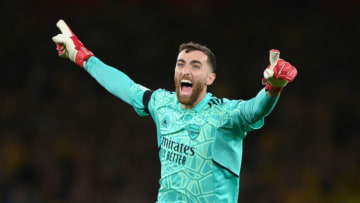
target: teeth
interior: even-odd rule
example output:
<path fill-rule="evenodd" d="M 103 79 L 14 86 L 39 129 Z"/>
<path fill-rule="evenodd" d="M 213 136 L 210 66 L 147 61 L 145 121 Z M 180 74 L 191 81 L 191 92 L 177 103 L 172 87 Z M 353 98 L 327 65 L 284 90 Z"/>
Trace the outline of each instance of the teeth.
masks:
<path fill-rule="evenodd" d="M 192 84 L 192 82 L 188 80 L 183 79 L 182 81 L 181 79 L 181 83 L 187 83 Z"/>

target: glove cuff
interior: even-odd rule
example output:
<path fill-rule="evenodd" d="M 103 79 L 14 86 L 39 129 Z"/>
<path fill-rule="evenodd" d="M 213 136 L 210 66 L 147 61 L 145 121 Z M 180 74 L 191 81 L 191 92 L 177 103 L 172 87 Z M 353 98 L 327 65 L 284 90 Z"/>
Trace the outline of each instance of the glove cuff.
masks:
<path fill-rule="evenodd" d="M 86 47 L 81 47 L 80 50 L 78 50 L 75 61 L 76 64 L 83 68 L 84 68 L 87 61 L 91 56 L 94 56 L 93 52 L 90 51 L 85 48 Z"/>

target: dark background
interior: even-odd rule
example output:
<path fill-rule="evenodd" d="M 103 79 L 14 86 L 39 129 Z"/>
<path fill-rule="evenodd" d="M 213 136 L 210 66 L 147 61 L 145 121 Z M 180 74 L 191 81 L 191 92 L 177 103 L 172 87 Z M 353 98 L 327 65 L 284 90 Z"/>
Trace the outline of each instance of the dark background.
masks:
<path fill-rule="evenodd" d="M 297 67 L 299 73 L 295 81 L 286 87 L 275 109 L 267 119 L 262 129 L 249 133 L 244 142 L 244 151 L 240 185 L 239 202 L 261 203 L 265 202 L 310 203 L 314 202 L 347 203 L 360 202 L 360 132 L 359 127 L 360 99 L 358 88 L 357 61 L 360 32 L 360 4 L 358 0 L 302 1 L 251 1 L 244 3 L 232 1 L 166 0 L 155 2 L 140 0 L 112 1 L 84 0 L 40 1 L 6 0 L 0 3 L 1 30 L 0 103 L 0 203 L 24 203 L 152 202 L 156 200 L 160 170 L 157 149 L 155 127 L 150 117 L 140 118 L 131 107 L 107 92 L 83 70 L 68 60 L 59 58 L 51 37 L 59 33 L 55 25 L 58 19 L 63 18 L 87 47 L 106 63 L 124 71 L 135 81 L 151 89 L 164 88 L 173 91 L 173 76 L 178 47 L 182 42 L 194 41 L 205 44 L 213 50 L 218 60 L 217 80 L 210 90 L 215 96 L 233 99 L 250 99 L 263 87 L 260 82 L 264 68 L 268 65 L 268 51 L 272 48 L 280 49 L 282 57 Z"/>

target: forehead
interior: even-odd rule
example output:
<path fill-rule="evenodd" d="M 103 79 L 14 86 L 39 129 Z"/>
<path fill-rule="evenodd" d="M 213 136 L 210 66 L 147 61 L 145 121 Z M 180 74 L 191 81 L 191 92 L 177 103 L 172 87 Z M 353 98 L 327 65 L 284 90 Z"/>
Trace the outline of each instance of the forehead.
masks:
<path fill-rule="evenodd" d="M 190 62 L 194 60 L 196 60 L 205 63 L 207 61 L 208 57 L 206 54 L 201 51 L 197 50 L 193 50 L 193 51 L 186 52 L 186 50 L 182 50 L 178 55 L 178 60 L 181 59 L 186 60 L 184 61 Z"/>

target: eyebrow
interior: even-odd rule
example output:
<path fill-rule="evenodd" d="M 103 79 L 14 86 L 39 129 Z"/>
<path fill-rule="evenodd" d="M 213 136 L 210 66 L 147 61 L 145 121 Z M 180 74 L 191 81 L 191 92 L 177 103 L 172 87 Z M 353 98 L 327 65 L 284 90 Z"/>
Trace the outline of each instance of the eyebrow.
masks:
<path fill-rule="evenodd" d="M 192 64 L 197 63 L 201 65 L 203 64 L 199 61 L 197 60 L 193 60 L 189 63 Z M 186 63 L 185 60 L 181 59 L 179 59 L 176 61 Z"/>

